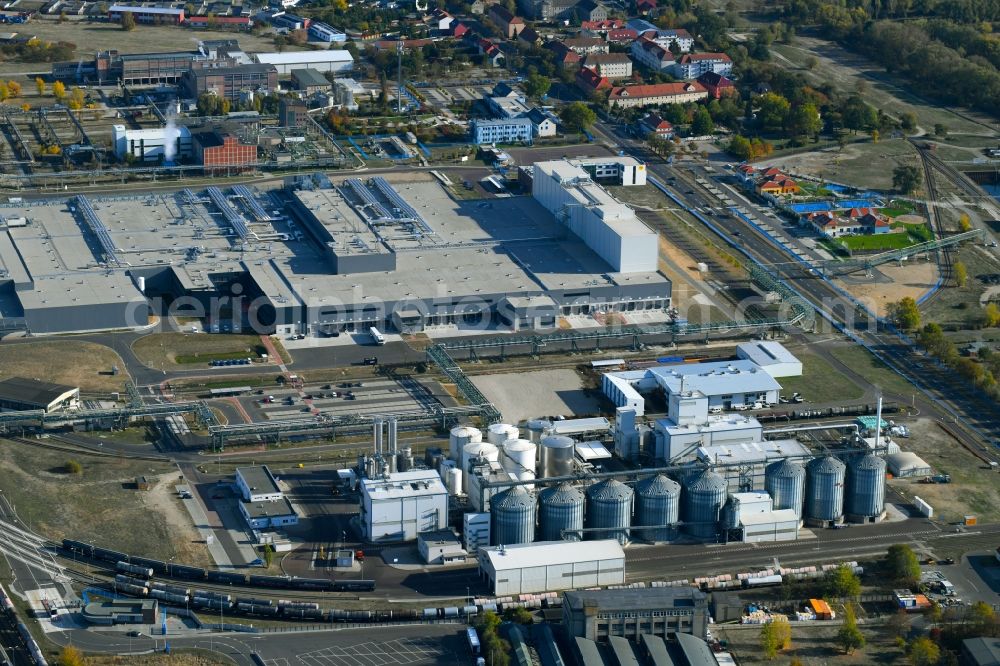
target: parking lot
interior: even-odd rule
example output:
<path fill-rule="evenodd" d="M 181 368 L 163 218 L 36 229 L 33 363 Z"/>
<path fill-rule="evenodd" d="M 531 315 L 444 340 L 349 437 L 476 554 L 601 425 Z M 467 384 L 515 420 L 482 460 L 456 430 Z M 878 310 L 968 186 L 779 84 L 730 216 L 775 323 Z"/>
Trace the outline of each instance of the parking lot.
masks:
<path fill-rule="evenodd" d="M 442 399 L 447 399 L 447 393 L 435 382 L 404 377 L 397 380 L 382 378 L 318 384 L 307 384 L 300 390 L 289 387 L 266 389 L 252 395 L 239 397 L 240 404 L 253 421 L 282 420 L 298 418 L 309 415 L 382 414 L 428 410 L 440 405 Z"/>
<path fill-rule="evenodd" d="M 369 666 L 450 664 L 471 663 L 460 634 L 462 627 L 457 625 L 429 625 L 430 626 L 394 627 L 384 631 L 397 635 L 408 632 L 411 636 L 384 642 L 376 640 L 359 640 L 362 636 L 339 636 L 322 635 L 324 646 L 292 655 L 286 655 L 269 659 L 265 657 L 264 662 L 268 666 Z M 321 635 L 303 636 L 304 642 Z M 366 637 L 372 637 L 372 630 L 365 630 Z"/>

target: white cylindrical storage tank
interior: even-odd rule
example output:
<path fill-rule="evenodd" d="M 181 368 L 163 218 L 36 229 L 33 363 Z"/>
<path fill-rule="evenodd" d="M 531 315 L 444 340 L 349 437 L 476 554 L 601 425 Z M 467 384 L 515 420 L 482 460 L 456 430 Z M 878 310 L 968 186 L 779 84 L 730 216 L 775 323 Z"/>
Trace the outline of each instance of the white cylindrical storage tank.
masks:
<path fill-rule="evenodd" d="M 571 475 L 573 471 L 573 462 L 575 454 L 575 441 L 567 436 L 550 435 L 542 438 L 541 443 L 541 476 L 550 477 Z"/>
<path fill-rule="evenodd" d="M 506 471 L 523 481 L 534 479 L 536 475 L 536 466 L 537 444 L 525 439 L 513 439 L 505 442 L 503 446 L 502 465 Z"/>
<path fill-rule="evenodd" d="M 463 479 L 464 475 L 462 470 L 452 467 L 446 471 L 446 487 L 450 495 L 457 496 L 463 493 Z"/>
<path fill-rule="evenodd" d="M 465 446 L 472 443 L 478 443 L 482 441 L 482 433 L 479 429 L 469 426 L 457 426 L 451 429 L 449 437 L 449 456 L 452 460 L 459 461 L 461 457 L 461 453 Z"/>
<path fill-rule="evenodd" d="M 495 462 L 499 460 L 499 449 L 495 446 L 486 442 L 468 443 L 462 450 L 460 467 L 463 472 L 464 486 L 465 491 L 468 492 L 468 477 L 469 463 L 473 458 L 482 457 L 489 461 Z"/>
<path fill-rule="evenodd" d="M 517 439 L 520 435 L 519 430 L 516 426 L 504 423 L 496 423 L 489 426 L 487 433 L 487 439 L 490 444 L 499 447 L 509 439 Z"/>

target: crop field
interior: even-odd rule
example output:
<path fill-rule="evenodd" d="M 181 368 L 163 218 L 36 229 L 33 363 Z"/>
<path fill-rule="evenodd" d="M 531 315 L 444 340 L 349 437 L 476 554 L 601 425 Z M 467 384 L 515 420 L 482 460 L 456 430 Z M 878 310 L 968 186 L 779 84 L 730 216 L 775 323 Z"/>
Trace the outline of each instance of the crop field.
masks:
<path fill-rule="evenodd" d="M 21 520 L 33 530 L 53 539 L 72 538 L 135 554 L 164 559 L 171 557 L 190 563 L 207 562 L 207 554 L 197 533 L 171 489 L 177 478 L 176 469 L 171 465 L 55 451 L 0 439 L 0 488 L 14 506 Z M 153 490 L 147 492 L 135 490 L 134 477 L 144 475 L 157 482 Z M 82 468 L 81 474 L 67 474 L 64 468 L 68 459 L 76 460 Z"/>
<path fill-rule="evenodd" d="M 124 373 L 124 363 L 116 352 L 107 347 L 93 343 L 71 340 L 48 340 L 44 341 L 21 342 L 8 346 L 4 353 L 0 355 L 0 377 L 17 376 L 79 387 L 83 393 L 106 393 L 122 391 L 127 378 Z M 117 366 L 121 372 L 117 375 L 112 374 L 112 366 Z"/>

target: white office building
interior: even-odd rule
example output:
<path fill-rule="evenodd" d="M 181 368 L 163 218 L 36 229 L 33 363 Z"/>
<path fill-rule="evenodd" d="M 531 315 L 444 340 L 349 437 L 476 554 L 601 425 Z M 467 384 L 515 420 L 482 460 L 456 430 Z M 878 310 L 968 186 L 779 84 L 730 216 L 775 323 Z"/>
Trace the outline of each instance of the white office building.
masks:
<path fill-rule="evenodd" d="M 391 474 L 385 478 L 361 479 L 361 492 L 360 520 L 365 539 L 371 542 L 396 542 L 416 540 L 419 533 L 441 530 L 447 528 L 448 512 L 448 493 L 437 472 L 432 470 L 416 470 Z"/>
<path fill-rule="evenodd" d="M 625 584 L 625 553 L 616 539 L 582 542 L 541 542 L 530 544 L 484 548 L 479 551 L 480 573 L 496 596 L 557 591 Z"/>
<path fill-rule="evenodd" d="M 341 43 L 346 42 L 347 36 L 345 32 L 335 28 L 325 23 L 314 21 L 310 23 L 308 31 L 309 38 L 328 43 Z"/>
<path fill-rule="evenodd" d="M 532 191 L 533 197 L 589 247 L 610 264 L 614 271 L 621 273 L 657 272 L 658 267 L 658 235 L 636 217 L 633 209 L 616 199 L 592 179 L 591 175 L 583 166 L 564 160 L 535 163 L 533 172 Z"/>
<path fill-rule="evenodd" d="M 244 502 L 269 502 L 281 500 L 284 494 L 280 489 L 277 481 L 266 465 L 261 466 L 236 468 L 236 483 Z"/>
<path fill-rule="evenodd" d="M 731 445 L 762 441 L 763 426 L 756 418 L 736 414 L 710 415 L 702 422 L 678 424 L 668 419 L 658 419 L 654 425 L 655 457 L 668 462 L 691 455 L 701 447 L 708 447 L 718 445 Z"/>

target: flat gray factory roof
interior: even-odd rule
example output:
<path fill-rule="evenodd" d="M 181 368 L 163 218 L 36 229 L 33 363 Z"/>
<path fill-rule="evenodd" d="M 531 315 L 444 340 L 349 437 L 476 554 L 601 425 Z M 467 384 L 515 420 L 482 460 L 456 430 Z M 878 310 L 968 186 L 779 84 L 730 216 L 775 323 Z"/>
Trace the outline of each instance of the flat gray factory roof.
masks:
<path fill-rule="evenodd" d="M 276 501 L 254 502 L 244 502 L 242 503 L 247 515 L 252 519 L 261 518 L 271 518 L 279 516 L 297 515 L 288 498 L 283 497 Z"/>
<path fill-rule="evenodd" d="M 758 442 L 714 445 L 699 447 L 697 453 L 699 459 L 709 462 L 716 462 L 721 465 L 732 465 L 767 462 L 788 457 L 802 457 L 809 456 L 810 452 L 808 448 L 794 439 L 787 439 Z"/>
<path fill-rule="evenodd" d="M 698 603 L 706 600 L 706 593 L 689 587 L 664 587 L 662 588 L 598 590 L 584 590 L 564 593 L 564 603 L 574 610 L 580 610 L 586 605 L 594 604 L 603 609 L 657 610 L 669 608 L 695 608 Z"/>
<path fill-rule="evenodd" d="M 251 467 L 240 467 L 236 469 L 237 474 L 241 477 L 246 485 L 256 494 L 265 493 L 269 494 L 280 493 L 281 491 L 274 477 L 266 466 L 253 466 Z"/>
<path fill-rule="evenodd" d="M 34 404 L 45 407 L 67 394 L 79 390 L 75 387 L 46 382 L 28 378 L 16 377 L 11 377 L 0 380 L 0 400 L 7 400 L 30 404 Z"/>
<path fill-rule="evenodd" d="M 707 396 L 716 396 L 726 394 L 753 393 L 781 389 L 780 385 L 774 378 L 750 360 L 735 360 L 729 361 L 675 365 L 651 368 L 648 371 L 664 389 L 672 393 L 681 391 L 698 391 Z"/>

